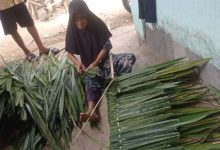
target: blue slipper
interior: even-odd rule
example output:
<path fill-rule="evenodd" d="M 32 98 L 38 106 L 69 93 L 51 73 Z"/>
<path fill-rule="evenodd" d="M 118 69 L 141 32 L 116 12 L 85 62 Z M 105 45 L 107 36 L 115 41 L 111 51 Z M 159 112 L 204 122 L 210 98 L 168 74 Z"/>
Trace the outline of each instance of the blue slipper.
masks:
<path fill-rule="evenodd" d="M 46 55 L 51 54 L 55 55 L 59 53 L 61 51 L 57 48 L 56 48 L 50 47 L 52 48 L 48 48 L 48 52 L 41 53 L 39 54 L 40 56 L 44 54 Z"/>
<path fill-rule="evenodd" d="M 35 54 L 31 53 L 27 55 L 26 56 L 26 60 L 30 62 L 32 62 L 37 59 L 37 56 Z"/>

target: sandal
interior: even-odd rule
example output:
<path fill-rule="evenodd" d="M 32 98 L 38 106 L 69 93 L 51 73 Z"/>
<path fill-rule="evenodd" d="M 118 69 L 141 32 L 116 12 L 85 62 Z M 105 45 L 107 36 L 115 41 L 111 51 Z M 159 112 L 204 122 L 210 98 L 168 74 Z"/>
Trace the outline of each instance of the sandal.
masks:
<path fill-rule="evenodd" d="M 29 62 L 34 62 L 32 61 L 36 60 L 37 56 L 35 54 L 31 53 L 27 55 L 26 56 L 26 60 Z"/>
<path fill-rule="evenodd" d="M 59 53 L 61 51 L 57 48 L 55 48 L 51 47 L 50 49 L 49 47 L 47 52 L 44 52 L 39 54 L 40 56 L 44 54 L 46 55 L 51 54 L 55 55 Z"/>

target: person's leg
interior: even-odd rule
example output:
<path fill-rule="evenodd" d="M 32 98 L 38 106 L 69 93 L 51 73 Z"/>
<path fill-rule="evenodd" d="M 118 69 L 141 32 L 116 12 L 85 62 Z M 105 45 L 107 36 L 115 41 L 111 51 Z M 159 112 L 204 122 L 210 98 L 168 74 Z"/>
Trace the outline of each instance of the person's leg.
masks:
<path fill-rule="evenodd" d="M 89 113 L 90 114 L 93 110 L 94 109 L 96 104 L 95 104 L 94 100 L 89 100 L 88 103 L 88 108 L 87 113 Z"/>
<path fill-rule="evenodd" d="M 135 55 L 127 53 L 121 53 L 123 54 L 118 54 L 113 56 L 114 66 L 116 76 L 119 76 L 124 74 L 129 73 L 132 71 L 132 67 L 134 64 L 136 60 L 136 59 Z"/>
<path fill-rule="evenodd" d="M 129 73 L 132 71 L 132 67 L 134 64 L 136 60 L 136 59 L 135 55 L 128 53 L 124 53 L 120 54 L 112 54 L 113 63 L 114 69 L 114 74 L 115 76 L 119 76 L 124 74 Z M 107 79 L 111 77 L 111 73 L 110 60 L 108 59 L 106 59 L 103 64 L 101 73 L 104 78 Z M 109 83 L 108 82 L 107 83 L 105 79 L 105 81 L 103 84 Z"/>
<path fill-rule="evenodd" d="M 22 4 L 16 5 L 16 9 L 14 10 L 15 12 L 16 19 L 20 26 L 22 27 L 26 27 L 28 31 L 31 35 L 36 43 L 39 49 L 39 53 L 42 54 L 48 54 L 49 50 L 50 49 L 45 48 L 41 40 L 38 32 L 34 24 L 34 22 L 25 4 L 24 3 L 20 3 Z"/>
<path fill-rule="evenodd" d="M 5 10 L 1 10 L 0 13 L 2 26 L 4 31 L 5 35 L 9 35 L 8 34 L 12 36 L 12 37 L 18 45 L 23 51 L 27 56 L 33 55 L 30 51 L 25 45 L 23 40 L 17 30 L 17 23 L 16 25 L 17 20 L 16 16 L 13 14 L 15 14 L 16 6 L 14 6 L 10 8 Z"/>
<path fill-rule="evenodd" d="M 40 55 L 44 54 L 48 55 L 50 52 L 56 55 L 57 54 L 59 53 L 59 49 L 55 48 L 46 48 L 43 44 L 41 40 L 38 32 L 35 26 L 34 25 L 32 26 L 28 26 L 27 29 L 29 33 L 30 33 L 37 45 L 38 46 L 39 52 Z"/>
<path fill-rule="evenodd" d="M 85 112 L 80 113 L 80 121 L 83 122 L 87 121 L 88 117 L 89 119 L 89 121 L 99 121 L 100 118 L 99 113 L 99 108 L 98 106 L 95 111 L 94 108 L 95 110 L 95 107 L 97 103 L 100 98 L 101 89 L 96 87 L 91 87 L 86 90 L 86 97 L 88 105 L 87 111 Z M 94 111 L 93 113 L 93 109 Z M 88 85 L 88 82 L 87 83 Z"/>
<path fill-rule="evenodd" d="M 94 112 L 93 111 L 96 105 L 96 104 L 93 100 L 89 100 L 88 103 L 88 108 L 86 112 L 84 112 L 80 113 L 80 121 L 83 122 L 87 121 L 88 117 L 89 119 L 89 121 L 94 121 L 92 122 L 97 121 L 101 120 L 100 119 L 100 116 L 98 112 L 98 106 Z"/>
<path fill-rule="evenodd" d="M 24 42 L 20 35 L 16 30 L 14 33 L 11 33 L 12 38 L 13 38 L 20 48 L 24 51 L 25 55 L 29 55 L 32 54 L 29 49 L 25 46 Z"/>
<path fill-rule="evenodd" d="M 44 46 L 41 40 L 38 32 L 35 26 L 34 25 L 32 26 L 27 27 L 28 32 L 30 33 L 37 45 L 39 49 L 39 53 L 41 54 L 48 53 L 49 50 L 45 47 Z"/>

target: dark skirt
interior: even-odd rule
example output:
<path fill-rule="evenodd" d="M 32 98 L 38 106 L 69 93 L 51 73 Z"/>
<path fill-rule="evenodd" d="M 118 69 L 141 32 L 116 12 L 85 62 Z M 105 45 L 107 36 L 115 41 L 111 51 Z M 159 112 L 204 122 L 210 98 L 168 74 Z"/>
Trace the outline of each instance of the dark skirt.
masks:
<path fill-rule="evenodd" d="M 103 89 L 106 87 L 111 76 L 111 72 L 110 61 L 108 57 L 103 63 L 98 72 L 99 76 L 98 75 L 94 77 L 85 76 L 86 93 L 86 97 L 87 101 L 93 101 L 96 103 L 100 98 L 102 90 Z M 129 73 L 132 71 L 132 67 L 134 64 L 136 60 L 135 55 L 127 53 L 122 53 L 124 54 L 120 54 L 112 55 L 114 70 L 114 74 L 115 76 L 119 76 L 124 74 Z"/>

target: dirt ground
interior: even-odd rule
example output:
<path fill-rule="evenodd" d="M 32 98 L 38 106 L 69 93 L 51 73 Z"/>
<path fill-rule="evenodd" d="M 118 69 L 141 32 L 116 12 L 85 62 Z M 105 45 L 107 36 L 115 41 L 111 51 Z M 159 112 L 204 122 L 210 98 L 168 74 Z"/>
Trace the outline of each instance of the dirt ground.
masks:
<path fill-rule="evenodd" d="M 85 0 L 91 10 L 103 20 L 110 28 L 112 32 L 113 36 L 111 40 L 114 46 L 112 51 L 115 53 L 120 53 L 119 48 L 123 52 L 128 52 L 128 47 L 134 50 L 134 44 L 129 40 L 136 40 L 134 27 L 132 22 L 132 18 L 131 14 L 126 11 L 123 7 L 121 0 Z M 74 141 L 70 142 L 70 148 L 74 150 L 104 150 L 109 149 L 109 131 L 110 131 L 108 123 L 107 103 L 106 99 L 103 99 L 100 106 L 101 117 L 102 119 L 99 125 L 96 127 L 91 128 L 89 124 L 86 127 L 83 134 L 82 134 Z M 51 46 L 60 48 L 64 48 L 64 43 L 66 31 L 66 27 L 68 22 L 68 14 L 66 14 L 64 8 L 57 8 L 56 13 L 53 13 L 48 21 L 43 21 L 45 16 L 44 12 L 40 12 L 41 16 L 40 20 L 35 20 L 35 23 L 43 42 L 45 46 L 49 47 Z M 25 58 L 25 57 L 22 51 L 13 40 L 10 36 L 3 36 L 2 30 L 0 25 L 0 54 L 4 59 L 7 62 Z M 37 46 L 27 31 L 23 28 L 19 28 L 18 30 L 28 48 L 35 53 L 38 54 Z M 76 130 L 73 134 L 73 140 L 77 134 L 79 130 Z M 3 60 L 0 58 L 0 65 L 3 65 Z M 126 36 L 133 37 L 130 39 Z M 139 41 L 134 41 L 137 43 Z"/>
<path fill-rule="evenodd" d="M 48 21 L 43 21 L 46 12 L 40 11 L 40 16 L 41 16 L 39 20 L 35 20 L 35 24 L 37 28 L 41 38 L 45 46 L 48 47 L 57 43 L 59 43 L 65 40 L 66 29 L 68 21 L 68 15 L 63 7 L 58 7 L 55 12 L 50 14 L 51 16 Z M 128 25 L 132 23 L 132 16 L 124 9 L 121 0 L 107 0 L 103 1 L 99 0 L 85 0 L 87 3 L 89 8 L 107 24 L 111 29 L 115 29 L 119 27 Z M 23 52 L 17 45 L 10 36 L 4 36 L 1 25 L 0 28 L 0 54 L 6 62 L 13 61 L 17 59 L 20 59 L 25 57 Z M 18 27 L 18 31 L 21 35 L 27 47 L 32 51 L 38 55 L 38 50 L 36 45 L 32 38 L 25 28 Z M 4 60 L 0 59 L 0 64 L 2 64 Z M 64 48 L 64 45 L 61 47 Z"/>
<path fill-rule="evenodd" d="M 136 62 L 133 68 L 134 71 L 146 65 L 159 63 L 158 59 L 159 60 L 163 60 L 159 55 L 155 53 L 153 49 L 146 49 L 145 45 L 141 42 L 137 35 L 135 28 L 132 21 L 132 16 L 123 8 L 121 0 L 85 0 L 92 11 L 96 14 L 109 26 L 113 35 L 111 41 L 113 46 L 112 53 L 131 53 L 135 54 L 136 58 Z M 79 131 L 79 129 L 73 132 L 72 136 L 72 141 L 70 144 L 70 150 L 109 150 L 110 143 L 109 138 L 110 132 L 110 128 L 108 122 L 108 112 L 107 101 L 105 97 L 101 102 L 100 107 L 101 121 L 97 127 L 92 127 L 88 123 L 82 133 L 76 138 L 75 138 Z M 66 14 L 63 8 L 58 8 L 56 13 L 46 22 L 41 20 L 35 21 L 37 27 L 43 42 L 47 47 L 54 46 L 52 47 L 64 48 L 65 33 L 68 20 L 68 14 Z M 24 55 L 10 36 L 1 37 L 1 30 L 0 32 L 0 55 L 2 55 L 6 61 L 10 61 L 15 60 L 20 58 L 24 58 Z M 38 54 L 37 48 L 31 37 L 26 30 L 20 28 L 18 33 L 21 33 L 26 45 L 35 53 Z M 44 12 L 41 13 L 41 19 L 44 19 Z"/>

